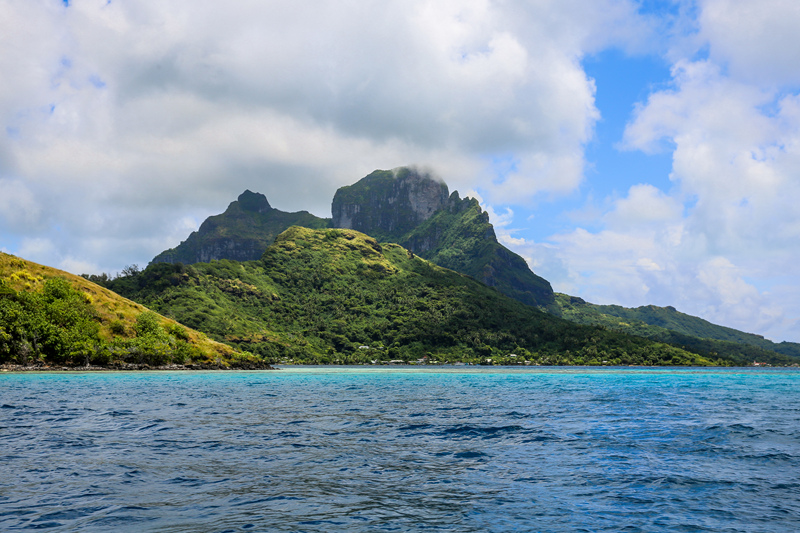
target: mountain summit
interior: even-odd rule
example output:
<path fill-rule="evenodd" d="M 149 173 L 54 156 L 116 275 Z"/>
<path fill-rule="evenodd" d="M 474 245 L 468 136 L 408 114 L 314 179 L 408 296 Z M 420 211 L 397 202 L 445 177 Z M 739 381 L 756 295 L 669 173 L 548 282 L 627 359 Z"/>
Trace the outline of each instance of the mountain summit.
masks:
<path fill-rule="evenodd" d="M 192 232 L 187 239 L 174 248 L 162 252 L 153 259 L 151 263 L 179 263 L 190 264 L 222 259 L 228 259 L 240 261 L 257 260 L 274 240 L 276 236 L 292 225 L 297 225 L 312 228 L 324 228 L 330 226 L 330 220 L 317 217 L 305 211 L 289 213 L 271 207 L 265 195 L 246 190 L 221 214 L 207 218 L 196 232 Z"/>
<path fill-rule="evenodd" d="M 340 188 L 336 193 L 332 202 L 333 226 L 360 231 L 374 237 L 382 242 L 394 242 L 438 265 L 470 276 L 523 303 L 540 307 L 551 307 L 554 301 L 553 291 L 548 281 L 534 274 L 523 259 L 499 243 L 487 213 L 482 211 L 476 199 L 467 198 L 461 199 L 456 191 L 449 195 L 447 184 L 411 168 L 400 168 L 389 171 L 377 170 L 353 185 Z"/>
<path fill-rule="evenodd" d="M 549 282 L 533 273 L 523 259 L 500 244 L 488 216 L 474 198 L 459 198 L 457 191 L 450 193 L 445 183 L 419 170 L 404 167 L 393 170 L 376 170 L 352 185 L 340 188 L 332 200 L 332 219 L 322 219 L 306 212 L 288 213 L 272 208 L 263 194 L 246 191 L 220 215 L 210 217 L 178 247 L 161 253 L 142 274 L 118 279 L 106 285 L 132 297 L 138 290 L 149 294 L 160 289 L 151 285 L 161 279 L 173 286 L 182 284 L 182 267 L 154 263 L 202 263 L 217 259 L 253 262 L 242 268 L 259 270 L 279 250 L 302 249 L 310 253 L 297 260 L 319 262 L 332 250 L 328 245 L 335 240 L 344 246 L 353 245 L 353 239 L 340 240 L 340 233 L 356 231 L 370 236 L 369 241 L 375 250 L 390 249 L 412 261 L 426 261 L 473 278 L 520 302 L 576 323 L 601 327 L 688 349 L 712 361 L 719 357 L 738 365 L 757 361 L 778 364 L 795 364 L 800 356 L 800 343 L 773 343 L 760 337 L 720 327 L 670 308 L 645 307 L 634 309 L 590 304 L 579 298 L 554 293 Z M 255 307 L 286 307 L 277 289 L 259 293 L 252 282 L 234 279 L 241 274 L 238 268 L 232 278 L 217 282 L 207 302 L 211 305 L 221 297 L 218 291 L 264 300 Z M 185 317 L 189 326 L 205 327 L 209 316 L 232 316 L 230 311 L 214 308 Z M 303 263 L 303 268 L 311 268 L 310 279 L 302 283 L 315 295 L 321 288 L 320 270 L 313 265 Z M 364 266 L 365 283 L 390 268 L 382 263 Z M 307 328 L 325 330 L 330 326 L 316 318 Z M 325 242 L 327 246 L 308 248 L 308 239 Z M 357 300 L 335 303 L 339 312 Z M 326 306 L 318 303 L 309 306 L 317 315 Z M 293 226 L 324 230 L 319 233 L 307 233 Z M 366 258 L 372 253 L 363 245 L 358 252 Z M 332 348 L 337 351 L 346 344 L 337 341 Z M 227 329 L 230 325 L 226 318 L 218 321 Z M 476 298 L 487 301 L 489 291 Z M 287 308 L 290 317 L 294 317 L 297 310 Z M 406 300 L 403 305 L 415 306 L 414 300 Z M 253 332 L 246 328 L 239 333 L 249 335 Z M 211 269 L 230 268 L 223 265 L 215 265 Z M 277 239 L 282 245 L 270 248 Z M 292 269 L 297 270 L 300 263 L 292 263 Z M 366 312 L 359 303 L 358 313 Z M 240 317 L 243 324 L 251 319 Z"/>
<path fill-rule="evenodd" d="M 397 242 L 413 228 L 426 221 L 447 204 L 449 194 L 447 185 L 413 169 L 403 167 L 390 171 L 377 170 L 353 185 L 340 188 L 335 194 L 332 204 L 333 227 L 352 229 L 369 234 L 380 241 L 389 242 Z"/>

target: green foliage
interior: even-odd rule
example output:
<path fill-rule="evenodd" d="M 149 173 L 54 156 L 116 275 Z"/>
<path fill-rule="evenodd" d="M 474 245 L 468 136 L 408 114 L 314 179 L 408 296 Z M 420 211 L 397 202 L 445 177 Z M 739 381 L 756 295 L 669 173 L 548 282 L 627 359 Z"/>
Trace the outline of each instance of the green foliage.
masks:
<path fill-rule="evenodd" d="M 713 364 L 710 360 L 671 346 L 594 327 L 576 325 L 509 298 L 471 278 L 437 266 L 394 244 L 379 244 L 375 239 L 351 230 L 312 230 L 294 227 L 281 234 L 258 262 L 215 261 L 193 265 L 193 270 L 176 285 L 164 283 L 162 277 L 171 275 L 169 270 L 153 264 L 133 279 L 111 283 L 111 288 L 166 315 L 228 343 L 274 361 L 289 360 L 306 363 L 356 363 L 397 360 L 460 361 L 522 364 L 526 360 L 532 364 Z"/>
<path fill-rule="evenodd" d="M 3 283 L 3 295 L 0 299 L 0 362 L 18 362 L 24 364 L 33 364 L 47 360 L 59 363 L 86 359 L 98 341 L 99 324 L 93 308 L 83 293 L 74 289 L 64 279 L 54 278 L 45 280 L 42 291 L 14 291 Z"/>
<path fill-rule="evenodd" d="M 165 333 L 164 329 L 161 325 L 157 314 L 151 311 L 145 311 L 138 316 L 134 327 L 137 337 L 144 338 L 150 337 L 155 338 L 159 338 L 164 337 Z"/>
<path fill-rule="evenodd" d="M 368 234 L 383 242 L 396 243 L 440 266 L 468 275 L 523 303 L 549 309 L 553 304 L 553 292 L 549 282 L 534 274 L 523 259 L 500 244 L 497 239 L 487 213 L 483 212 L 475 199 L 460 199 L 456 191 L 448 197 L 447 185 L 408 168 L 400 168 L 390 171 L 375 171 L 355 184 L 338 189 L 333 201 L 334 222 L 348 221 L 348 226 Z M 425 194 L 428 205 L 439 207 L 431 216 L 423 220 L 415 209 L 410 197 Z"/>
<path fill-rule="evenodd" d="M 421 256 L 438 265 L 470 276 L 525 304 L 547 308 L 553 304 L 553 292 L 549 282 L 533 273 L 522 258 L 498 243 L 487 213 L 483 212 L 475 199 L 459 199 L 458 194 L 453 192 L 446 207 L 439 210 L 434 215 L 397 241 L 401 245 L 417 252 Z"/>
<path fill-rule="evenodd" d="M 101 319 L 87 294 L 76 289 L 65 279 L 55 277 L 44 280 L 40 290 L 15 290 L 0 278 L 0 362 L 27 365 L 57 364 L 62 365 L 106 365 L 116 362 L 157 365 L 206 360 L 203 352 L 193 344 L 185 327 L 171 323 L 164 327 L 162 318 L 152 311 L 139 313 L 132 328 L 137 336 L 131 338 L 127 337 L 128 329 L 122 319 L 111 320 L 108 330 L 114 335 L 109 341 L 100 336 Z M 143 275 L 138 271 L 133 277 Z"/>
<path fill-rule="evenodd" d="M 645 306 L 633 309 L 616 306 L 605 306 L 588 303 L 579 298 L 557 293 L 556 304 L 562 317 L 577 323 L 600 326 L 677 346 L 712 359 L 721 358 L 737 365 L 746 365 L 756 361 L 779 365 L 786 365 L 800 362 L 800 346 L 795 343 L 776 344 L 759 336 L 715 325 L 702 319 L 681 313 L 671 307 Z"/>
<path fill-rule="evenodd" d="M 720 341 L 724 344 L 708 343 L 709 346 L 726 346 L 732 344 L 743 345 L 760 350 L 749 350 L 742 347 L 742 356 L 752 362 L 755 358 L 759 361 L 766 357 L 772 357 L 768 352 L 775 352 L 791 358 L 800 358 L 800 344 L 787 342 L 775 343 L 759 335 L 747 333 L 730 328 L 713 324 L 703 319 L 679 312 L 673 307 L 661 307 L 650 305 L 631 309 L 613 305 L 595 306 L 597 311 L 609 315 L 669 330 L 679 339 L 686 337 L 694 337 L 711 341 Z M 783 363 L 790 359 L 780 358 Z"/>
<path fill-rule="evenodd" d="M 121 320 L 114 320 L 109 324 L 109 328 L 112 333 L 117 336 L 122 336 L 126 335 L 126 330 L 125 323 Z"/>
<path fill-rule="evenodd" d="M 172 336 L 179 340 L 184 341 L 188 341 L 189 337 L 188 333 L 185 327 L 184 327 L 179 324 L 175 323 L 176 324 L 169 324 L 166 329 L 167 333 Z"/>

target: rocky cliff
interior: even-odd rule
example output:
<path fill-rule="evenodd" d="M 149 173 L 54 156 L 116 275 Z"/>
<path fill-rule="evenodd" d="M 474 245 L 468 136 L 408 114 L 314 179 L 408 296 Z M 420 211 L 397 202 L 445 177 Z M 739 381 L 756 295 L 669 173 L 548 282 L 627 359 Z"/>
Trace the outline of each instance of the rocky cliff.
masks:
<path fill-rule="evenodd" d="M 221 259 L 228 259 L 240 261 L 258 260 L 276 236 L 289 227 L 295 225 L 318 229 L 330 226 L 330 219 L 322 219 L 304 211 L 289 213 L 271 207 L 265 195 L 246 190 L 222 214 L 210 217 L 204 221 L 197 232 L 193 232 L 186 240 L 176 247 L 163 252 L 154 258 L 152 263 L 179 263 L 190 264 Z"/>
<path fill-rule="evenodd" d="M 375 171 L 355 184 L 339 189 L 332 200 L 333 227 L 352 229 L 371 235 L 382 242 L 394 242 L 439 265 L 470 276 L 526 304 L 550 308 L 554 301 L 554 294 L 549 282 L 533 273 L 523 259 L 503 246 L 498 241 L 488 216 L 474 199 L 461 199 L 456 191 L 450 196 L 446 184 L 416 170 L 403 168 L 390 171 Z"/>
<path fill-rule="evenodd" d="M 389 171 L 377 170 L 353 185 L 340 188 L 335 194 L 332 204 L 333 226 L 352 229 L 367 233 L 380 241 L 388 241 L 395 242 L 413 228 L 431 217 L 447 203 L 448 197 L 447 185 L 413 169 L 401 168 Z"/>

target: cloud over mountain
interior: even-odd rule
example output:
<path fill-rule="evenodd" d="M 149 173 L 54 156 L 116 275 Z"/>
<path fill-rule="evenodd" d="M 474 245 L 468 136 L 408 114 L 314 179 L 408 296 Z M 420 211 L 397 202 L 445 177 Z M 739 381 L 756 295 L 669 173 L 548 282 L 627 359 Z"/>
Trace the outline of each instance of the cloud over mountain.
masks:
<path fill-rule="evenodd" d="M 800 219 L 794 206 L 800 192 L 800 75 L 797 70 L 799 10 L 793 2 L 773 0 L 752 5 L 726 0 L 638 2 L 631 0 L 582 0 L 496 3 L 485 0 L 284 3 L 245 1 L 227 5 L 206 0 L 165 2 L 9 0 L 0 5 L 0 122 L 0 248 L 37 261 L 74 270 L 115 271 L 130 263 L 142 263 L 179 242 L 207 216 L 220 211 L 245 188 L 265 193 L 273 205 L 288 211 L 304 209 L 328 217 L 333 191 L 375 170 L 416 163 L 436 169 L 453 189 L 480 195 L 486 207 L 504 215 L 507 242 L 559 289 L 579 292 L 583 297 L 628 305 L 669 304 L 726 324 L 795 340 L 800 307 L 796 273 Z M 631 111 L 624 136 L 613 140 L 626 150 L 672 153 L 673 165 L 667 188 L 650 175 L 603 199 L 584 196 L 589 181 L 616 179 L 587 173 L 586 149 L 604 112 L 597 106 L 597 85 L 583 65 L 586 58 L 610 49 L 662 59 L 672 67 L 669 83 L 654 84 Z M 545 238 L 527 236 L 512 215 L 570 195 L 599 212 L 590 226 L 578 220 Z"/>

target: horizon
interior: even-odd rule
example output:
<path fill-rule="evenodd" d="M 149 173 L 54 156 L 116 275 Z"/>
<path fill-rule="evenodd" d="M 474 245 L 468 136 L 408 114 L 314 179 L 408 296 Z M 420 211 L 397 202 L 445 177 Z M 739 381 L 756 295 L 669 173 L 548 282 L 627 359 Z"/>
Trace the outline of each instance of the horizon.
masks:
<path fill-rule="evenodd" d="M 73 0 L 5 3 L 0 9 L 0 60 L 7 82 L 0 92 L 0 251 L 76 274 L 121 271 L 125 265 L 142 264 L 186 239 L 209 216 L 219 214 L 246 189 L 265 195 L 272 206 L 285 211 L 307 211 L 328 219 L 334 191 L 379 169 L 413 166 L 429 169 L 463 197 L 475 197 L 489 216 L 501 243 L 518 254 L 556 290 L 598 304 L 671 306 L 684 313 L 773 340 L 800 342 L 800 209 L 800 77 L 795 66 L 800 47 L 800 5 L 778 0 L 751 5 L 725 0 L 616 0 L 494 4 L 481 0 L 453 3 L 399 2 L 354 6 L 322 1 L 313 8 L 269 2 L 231 7 L 203 1 L 170 3 Z"/>

